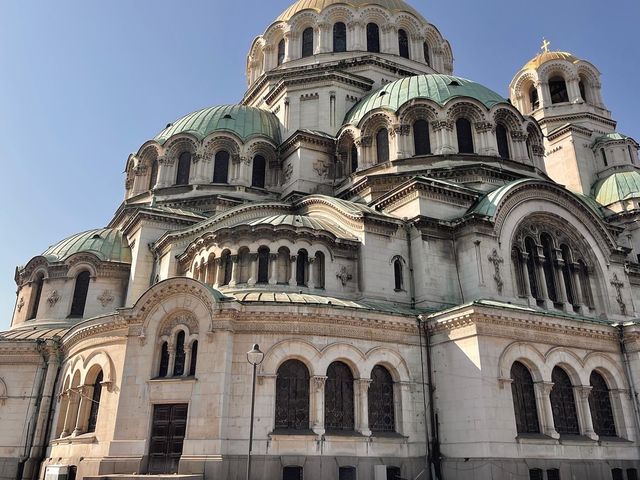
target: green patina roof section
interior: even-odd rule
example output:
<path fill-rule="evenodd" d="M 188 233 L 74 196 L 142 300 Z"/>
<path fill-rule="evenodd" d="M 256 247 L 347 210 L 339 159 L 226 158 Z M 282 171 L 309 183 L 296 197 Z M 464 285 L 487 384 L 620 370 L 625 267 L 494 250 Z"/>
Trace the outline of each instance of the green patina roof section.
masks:
<path fill-rule="evenodd" d="M 613 132 L 601 136 L 595 139 L 592 145 L 593 146 L 604 143 L 615 141 L 626 140 L 631 138 L 627 136 L 618 132 Z"/>
<path fill-rule="evenodd" d="M 245 141 L 255 136 L 262 136 L 270 138 L 278 145 L 281 141 L 279 123 L 277 117 L 270 112 L 258 108 L 239 105 L 216 106 L 197 111 L 185 116 L 171 124 L 154 138 L 158 143 L 163 144 L 174 135 L 187 133 L 193 135 L 201 141 L 210 134 L 216 131 L 225 131 L 233 133 Z"/>
<path fill-rule="evenodd" d="M 131 263 L 131 251 L 127 241 L 120 230 L 108 229 L 98 229 L 86 231 L 69 237 L 48 248 L 42 255 L 52 262 L 63 261 L 77 253 L 91 253 L 97 256 L 100 260 L 104 261 L 126 263 Z"/>
<path fill-rule="evenodd" d="M 632 198 L 640 198 L 640 172 L 636 171 L 615 173 L 608 177 L 596 183 L 593 189 L 593 195 L 596 201 L 603 206 L 607 206 L 617 202 Z"/>
<path fill-rule="evenodd" d="M 250 226 L 268 225 L 276 227 L 282 227 L 305 228 L 312 230 L 328 232 L 338 238 L 350 240 L 357 240 L 357 238 L 341 228 L 335 223 L 325 219 L 311 217 L 303 215 L 282 214 L 258 218 L 247 222 L 246 224 Z M 245 224 L 242 222 L 237 225 Z"/>
<path fill-rule="evenodd" d="M 367 113 L 379 108 L 387 109 L 395 112 L 408 101 L 419 98 L 432 100 L 442 106 L 452 99 L 460 97 L 469 97 L 480 101 L 488 108 L 500 103 L 509 103 L 506 99 L 489 89 L 475 82 L 458 77 L 440 74 L 429 74 L 407 77 L 387 84 L 366 96 L 347 113 L 344 124 L 358 125 Z M 387 93 L 381 95 L 382 91 Z"/>

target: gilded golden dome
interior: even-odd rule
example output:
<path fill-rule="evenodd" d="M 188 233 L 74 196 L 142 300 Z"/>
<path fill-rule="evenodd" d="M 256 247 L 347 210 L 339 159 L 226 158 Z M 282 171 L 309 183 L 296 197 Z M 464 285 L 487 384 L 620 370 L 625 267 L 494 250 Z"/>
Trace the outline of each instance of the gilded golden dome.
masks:
<path fill-rule="evenodd" d="M 567 52 L 555 51 L 550 51 L 548 52 L 544 52 L 538 55 L 527 63 L 524 67 L 524 69 L 537 69 L 544 64 L 550 61 L 557 60 L 564 60 L 575 63 L 581 60 L 572 54 Z"/>
<path fill-rule="evenodd" d="M 403 0 L 299 0 L 281 14 L 276 21 L 288 21 L 296 14 L 304 10 L 311 10 L 319 12 L 328 7 L 335 4 L 343 4 L 357 8 L 361 8 L 370 5 L 375 5 L 380 6 L 392 12 L 408 12 L 415 16 L 420 20 L 424 20 L 423 16 L 416 10 L 410 6 Z"/>

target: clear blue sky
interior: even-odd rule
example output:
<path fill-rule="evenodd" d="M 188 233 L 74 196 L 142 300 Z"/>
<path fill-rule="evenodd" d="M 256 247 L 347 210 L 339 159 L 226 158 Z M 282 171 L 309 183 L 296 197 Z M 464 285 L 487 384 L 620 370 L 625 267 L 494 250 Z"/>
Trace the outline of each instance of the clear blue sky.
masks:
<path fill-rule="evenodd" d="M 122 199 L 124 178 L 122 173 L 127 156 L 172 121 L 186 113 L 210 105 L 239 102 L 246 85 L 244 75 L 245 57 L 253 38 L 264 30 L 292 0 L 261 0 L 209 1 L 127 0 L 0 0 L 0 161 L 3 183 L 0 189 L 0 225 L 2 229 L 0 256 L 0 329 L 8 328 L 15 301 L 14 269 L 67 235 L 107 224 Z M 552 42 L 552 49 L 566 50 L 593 62 L 602 73 L 604 99 L 619 123 L 619 130 L 640 140 L 638 80 L 640 76 L 640 42 L 637 31 L 640 8 L 639 0 L 540 0 L 533 2 L 507 0 L 475 1 L 415 0 L 411 3 L 439 28 L 453 46 L 456 74 L 478 81 L 506 96 L 509 82 L 522 65 L 538 52 L 543 35 Z"/>

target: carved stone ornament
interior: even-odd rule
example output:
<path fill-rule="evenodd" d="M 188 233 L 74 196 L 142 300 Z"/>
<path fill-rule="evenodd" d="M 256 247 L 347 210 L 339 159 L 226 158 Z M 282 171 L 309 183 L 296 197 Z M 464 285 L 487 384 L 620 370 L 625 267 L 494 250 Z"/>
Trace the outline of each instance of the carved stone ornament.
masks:
<path fill-rule="evenodd" d="M 102 307 L 105 307 L 113 302 L 115 298 L 112 293 L 111 290 L 104 290 L 101 295 L 97 297 L 97 300 L 101 302 Z"/>
<path fill-rule="evenodd" d="M 17 304 L 17 308 L 18 312 L 22 312 L 21 311 L 25 304 L 23 297 L 20 297 L 20 298 Z"/>
<path fill-rule="evenodd" d="M 329 176 L 330 165 L 325 162 L 326 161 L 321 160 L 317 160 L 313 165 L 313 168 L 317 175 L 325 179 Z"/>
<path fill-rule="evenodd" d="M 328 377 L 326 376 L 314 376 L 312 378 L 314 386 L 317 391 L 320 391 L 324 389 L 325 384 Z"/>
<path fill-rule="evenodd" d="M 493 264 L 494 268 L 494 275 L 493 277 L 497 287 L 499 294 L 502 294 L 503 290 L 504 283 L 501 277 L 500 265 L 504 263 L 502 256 L 501 258 L 495 248 L 492 253 L 488 258 L 489 262 Z"/>
<path fill-rule="evenodd" d="M 52 308 L 55 306 L 60 299 L 60 296 L 57 291 L 58 290 L 54 290 L 49 296 L 47 299 L 48 304 L 49 302 L 49 307 Z"/>
<path fill-rule="evenodd" d="M 624 286 L 624 283 L 618 279 L 617 274 L 614 274 L 612 279 L 610 283 L 615 288 L 617 293 L 616 300 L 620 308 L 622 315 L 627 315 L 627 308 L 622 295 L 622 290 Z"/>
<path fill-rule="evenodd" d="M 347 282 L 352 279 L 352 275 L 348 272 L 347 267 L 343 265 L 342 267 L 341 265 L 340 271 L 336 273 L 336 277 L 340 280 L 343 286 L 346 286 Z"/>
<path fill-rule="evenodd" d="M 283 175 L 285 182 L 288 182 L 291 178 L 293 174 L 293 167 L 291 163 L 287 163 L 284 168 L 283 171 Z"/>

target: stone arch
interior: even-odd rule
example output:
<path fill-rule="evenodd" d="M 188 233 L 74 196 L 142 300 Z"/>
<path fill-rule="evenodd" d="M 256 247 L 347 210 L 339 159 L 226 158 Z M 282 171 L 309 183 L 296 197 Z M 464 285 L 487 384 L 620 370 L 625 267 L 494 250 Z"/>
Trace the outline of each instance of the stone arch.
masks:
<path fill-rule="evenodd" d="M 437 121 L 440 108 L 438 104 L 430 100 L 424 99 L 416 99 L 402 105 L 396 114 L 401 124 L 412 124 L 416 121 L 421 119 L 430 122 Z"/>
<path fill-rule="evenodd" d="M 89 271 L 91 279 L 95 279 L 98 275 L 98 265 L 102 262 L 98 257 L 91 253 L 83 252 L 79 252 L 66 259 L 65 263 L 68 267 L 67 276 L 69 278 L 75 278 L 81 271 L 85 270 Z"/>
<path fill-rule="evenodd" d="M 512 90 L 516 97 L 519 95 L 528 95 L 530 86 L 535 86 L 538 80 L 538 76 L 537 72 L 533 71 L 525 71 L 524 73 L 520 74 L 512 85 Z"/>
<path fill-rule="evenodd" d="M 160 155 L 161 146 L 154 140 L 152 140 L 145 143 L 140 147 L 136 156 L 144 161 L 146 159 L 150 157 L 158 158 Z"/>
<path fill-rule="evenodd" d="M 282 40 L 285 36 L 285 34 L 289 28 L 287 24 L 283 22 L 277 22 L 269 27 L 263 35 L 266 45 L 272 47 L 276 47 L 280 40 Z"/>
<path fill-rule="evenodd" d="M 376 23 L 381 30 L 385 26 L 391 23 L 391 17 L 387 11 L 380 7 L 374 6 L 373 5 L 365 8 L 360 11 L 360 19 L 365 25 L 369 23 Z"/>
<path fill-rule="evenodd" d="M 437 53 L 433 50 L 440 48 L 443 40 L 442 36 L 438 29 L 434 25 L 430 24 L 426 24 L 423 29 L 422 34 L 425 40 L 428 44 L 433 53 Z"/>
<path fill-rule="evenodd" d="M 205 158 L 208 160 L 212 160 L 216 153 L 222 150 L 226 150 L 232 158 L 240 156 L 241 148 L 241 141 L 237 136 L 230 134 L 221 134 L 221 132 L 215 132 L 203 141 Z"/>
<path fill-rule="evenodd" d="M 568 61 L 564 60 L 556 60 L 547 63 L 538 70 L 538 76 L 540 80 L 546 83 L 551 78 L 556 75 L 560 76 L 568 83 L 571 78 L 576 76 L 576 69 L 574 65 Z"/>
<path fill-rule="evenodd" d="M 464 117 L 471 122 L 474 123 L 482 122 L 487 120 L 484 106 L 475 100 L 468 98 L 461 98 L 459 99 L 454 99 L 449 103 L 447 113 L 447 119 L 454 122 L 460 118 Z"/>
<path fill-rule="evenodd" d="M 175 162 L 180 154 L 187 151 L 193 155 L 196 153 L 198 146 L 198 142 L 197 138 L 189 134 L 180 134 L 172 137 L 165 145 L 165 158 L 170 161 Z"/>
<path fill-rule="evenodd" d="M 33 269 L 30 273 L 27 279 L 27 281 L 31 283 L 35 281 L 36 281 L 38 276 L 42 275 L 44 280 L 49 278 L 48 267 L 48 262 L 47 265 L 39 265 L 34 268 Z"/>
<path fill-rule="evenodd" d="M 315 11 L 309 10 L 303 10 L 295 15 L 289 22 L 290 27 L 293 34 L 298 36 L 302 35 L 303 31 L 307 28 L 314 28 L 314 47 L 317 40 L 317 36 L 315 31 L 318 25 L 319 21 L 319 15 Z"/>
<path fill-rule="evenodd" d="M 407 364 L 404 358 L 397 352 L 388 348 L 378 346 L 370 350 L 366 353 L 367 361 L 362 367 L 362 372 L 363 378 L 370 378 L 373 368 L 377 365 L 384 366 L 391 374 L 394 382 L 411 382 L 411 377 L 410 372 Z"/>
<path fill-rule="evenodd" d="M 375 136 L 378 131 L 382 128 L 391 129 L 395 119 L 395 115 L 391 111 L 380 109 L 376 109 L 364 118 L 362 119 L 360 124 L 361 126 L 362 136 Z"/>
<path fill-rule="evenodd" d="M 325 375 L 318 366 L 322 354 L 312 343 L 297 339 L 282 340 L 269 348 L 265 354 L 264 360 L 260 368 L 262 374 L 271 375 L 276 375 L 279 368 L 285 361 L 293 359 L 298 360 L 305 364 L 311 376 Z"/>
<path fill-rule="evenodd" d="M 338 22 L 342 22 L 348 25 L 348 24 L 354 20 L 355 16 L 354 9 L 340 4 L 330 6 L 322 11 L 319 16 L 319 23 L 326 23 L 332 26 Z"/>
<path fill-rule="evenodd" d="M 420 36 L 421 30 L 421 26 L 417 19 L 412 15 L 405 13 L 400 13 L 395 16 L 395 22 L 396 26 L 400 29 L 404 29 L 409 36 Z"/>
<path fill-rule="evenodd" d="M 101 369 L 103 373 L 103 382 L 113 384 L 116 380 L 116 370 L 114 362 L 108 353 L 103 350 L 98 350 L 91 353 L 83 363 L 83 367 L 84 375 L 82 381 L 84 385 L 89 384 L 94 382 L 97 374 L 97 369 Z"/>
<path fill-rule="evenodd" d="M 255 156 L 260 155 L 264 157 L 267 163 L 267 168 L 271 164 L 277 161 L 278 157 L 277 156 L 276 148 L 270 143 L 260 140 L 252 140 L 246 147 L 246 154 L 248 158 L 252 160 Z"/>
<path fill-rule="evenodd" d="M 608 355 L 602 352 L 590 352 L 583 358 L 584 367 L 584 371 L 586 383 L 583 385 L 589 385 L 589 378 L 592 371 L 596 371 L 603 376 L 610 390 L 624 389 L 628 388 L 625 374 L 617 362 Z"/>
<path fill-rule="evenodd" d="M 581 359 L 576 353 L 565 347 L 553 347 L 545 355 L 544 380 L 550 382 L 553 369 L 557 366 L 563 368 L 569 376 L 573 386 L 588 385 L 588 379 L 584 380 L 584 366 Z"/>
<path fill-rule="evenodd" d="M 520 115 L 509 108 L 502 105 L 496 106 L 493 110 L 493 120 L 495 124 L 501 123 L 511 132 L 521 131 L 523 126 L 523 120 Z"/>
<path fill-rule="evenodd" d="M 190 310 L 185 309 L 181 309 L 173 312 L 164 319 L 158 326 L 158 335 L 159 337 L 172 335 L 177 327 L 186 327 L 186 332 L 187 336 L 199 333 L 199 323 L 197 319 Z"/>
<path fill-rule="evenodd" d="M 526 342 L 516 341 L 507 346 L 500 355 L 498 362 L 498 380 L 505 380 L 511 378 L 511 368 L 514 362 L 518 361 L 524 364 L 529 370 L 535 382 L 539 382 L 544 380 L 545 370 L 545 357 L 536 347 L 531 344 Z"/>
<path fill-rule="evenodd" d="M 328 368 L 331 363 L 338 361 L 342 362 L 349 366 L 355 379 L 360 378 L 365 378 L 362 370 L 362 366 L 366 360 L 366 357 L 362 351 L 352 345 L 340 342 L 329 345 L 322 350 L 322 356 L 318 368 L 321 375 L 325 375 Z"/>
<path fill-rule="evenodd" d="M 389 259 L 389 265 L 393 265 L 397 259 L 398 260 L 402 263 L 403 267 L 404 266 L 408 265 L 407 264 L 406 260 L 404 259 L 402 255 L 395 255 Z"/>

